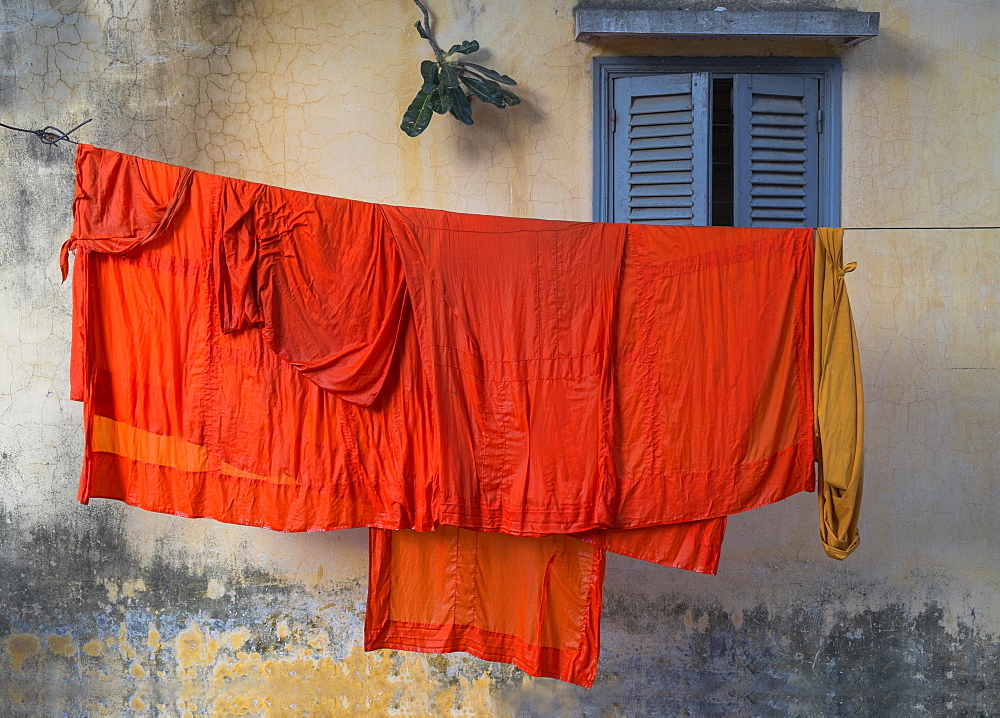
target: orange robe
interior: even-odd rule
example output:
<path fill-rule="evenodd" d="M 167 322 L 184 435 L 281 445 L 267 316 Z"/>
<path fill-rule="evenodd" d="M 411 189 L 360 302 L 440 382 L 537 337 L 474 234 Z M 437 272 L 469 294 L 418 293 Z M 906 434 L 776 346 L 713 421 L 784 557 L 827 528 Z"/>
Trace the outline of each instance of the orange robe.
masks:
<path fill-rule="evenodd" d="M 714 574 L 727 516 L 812 488 L 812 230 L 734 230 L 625 226 L 488 217 L 360 203 L 219 177 L 80 145 L 74 231 L 63 252 L 75 249 L 72 396 L 85 402 L 86 446 L 79 499 L 114 498 L 151 510 L 293 531 L 369 526 L 425 532 L 374 531 L 365 646 L 470 652 L 589 686 L 596 672 L 603 549 Z"/>

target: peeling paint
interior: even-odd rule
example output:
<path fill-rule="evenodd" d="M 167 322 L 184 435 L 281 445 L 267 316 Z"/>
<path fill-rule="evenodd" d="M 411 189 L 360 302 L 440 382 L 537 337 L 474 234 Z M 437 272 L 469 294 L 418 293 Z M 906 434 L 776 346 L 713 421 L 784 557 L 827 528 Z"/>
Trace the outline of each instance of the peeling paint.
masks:
<path fill-rule="evenodd" d="M 226 593 L 225 585 L 220 581 L 216 579 L 210 579 L 205 594 L 209 599 L 217 599 L 222 598 Z"/>
<path fill-rule="evenodd" d="M 33 656 L 39 653 L 40 647 L 40 642 L 37 636 L 29 634 L 17 634 L 9 637 L 6 646 L 6 651 L 9 657 L 12 671 L 17 672 L 22 670 L 26 661 Z"/>
<path fill-rule="evenodd" d="M 50 635 L 47 640 L 47 644 L 50 652 L 55 655 L 67 656 L 71 656 L 75 654 L 77 650 L 71 635 L 59 636 L 61 635 Z"/>
<path fill-rule="evenodd" d="M 91 639 L 82 646 L 82 650 L 92 657 L 97 657 L 102 653 L 104 646 L 101 641 L 95 639 Z"/>

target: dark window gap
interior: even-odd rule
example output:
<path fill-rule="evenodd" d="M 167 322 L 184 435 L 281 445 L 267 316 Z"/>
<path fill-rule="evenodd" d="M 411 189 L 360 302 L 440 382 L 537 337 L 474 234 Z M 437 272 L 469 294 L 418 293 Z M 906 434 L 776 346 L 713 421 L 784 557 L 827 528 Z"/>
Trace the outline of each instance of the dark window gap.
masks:
<path fill-rule="evenodd" d="M 734 226 L 734 172 L 733 87 L 734 83 L 732 78 L 712 78 L 711 159 L 711 210 L 710 225 L 715 226 Z"/>

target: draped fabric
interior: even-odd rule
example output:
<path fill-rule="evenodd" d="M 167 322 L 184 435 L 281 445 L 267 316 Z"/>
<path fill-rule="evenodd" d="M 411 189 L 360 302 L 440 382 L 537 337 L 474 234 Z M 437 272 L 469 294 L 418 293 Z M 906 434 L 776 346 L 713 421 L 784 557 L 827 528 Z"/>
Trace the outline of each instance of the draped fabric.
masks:
<path fill-rule="evenodd" d="M 526 537 L 443 526 L 432 532 L 371 530 L 369 592 L 365 624 L 365 650 L 389 648 L 430 652 L 464 651 L 485 659 L 511 663 L 534 675 L 552 677 L 590 687 L 597 672 L 602 591 L 606 553 L 567 535 Z"/>
<path fill-rule="evenodd" d="M 820 537 L 827 555 L 836 559 L 844 559 L 857 548 L 860 541 L 858 526 L 863 484 L 863 393 L 857 337 L 843 275 L 855 270 L 856 264 L 843 265 L 843 229 L 819 228 L 816 233 L 815 255 L 815 346 L 814 357 L 815 415 L 819 484 L 817 493 L 820 518 Z"/>
<path fill-rule="evenodd" d="M 813 488 L 813 230 L 650 227 L 501 218 L 371 204 L 276 188 L 184 169 L 82 145 L 78 151 L 74 230 L 61 255 L 75 249 L 72 396 L 83 401 L 86 443 L 79 499 L 112 498 L 155 511 L 289 531 L 372 528 L 366 646 L 469 653 L 514 663 L 530 673 L 591 685 L 596 673 L 605 549 L 671 566 L 715 574 L 727 516 Z"/>

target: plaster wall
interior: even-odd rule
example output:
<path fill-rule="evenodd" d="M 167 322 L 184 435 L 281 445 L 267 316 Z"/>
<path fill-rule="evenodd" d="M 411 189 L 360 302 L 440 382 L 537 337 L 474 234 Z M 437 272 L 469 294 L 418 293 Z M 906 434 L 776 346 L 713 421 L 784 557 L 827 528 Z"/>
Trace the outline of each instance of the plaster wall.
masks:
<path fill-rule="evenodd" d="M 848 279 L 860 337 L 867 403 L 867 480 L 860 549 L 842 564 L 823 556 L 813 497 L 805 494 L 731 520 L 718 577 L 689 574 L 614 556 L 609 559 L 600 675 L 591 692 L 464 656 L 361 651 L 368 540 L 363 531 L 294 535 L 151 514 L 108 502 L 75 502 L 81 448 L 79 407 L 67 399 L 71 287 L 59 283 L 56 255 L 71 226 L 72 150 L 43 147 L 31 136 L 2 132 L 0 141 L 0 515 L 0 716 L 519 715 L 991 715 L 1000 701 L 1000 569 L 997 558 L 1000 529 L 1000 326 L 995 288 L 1000 252 L 997 230 L 853 231 L 847 235 L 845 257 L 860 266 Z M 0 121 L 33 127 L 95 118 L 78 136 L 92 144 L 227 175 L 326 194 L 463 211 L 582 220 L 591 218 L 591 58 L 598 54 L 747 55 L 844 55 L 842 224 L 849 227 L 1000 226 L 1000 7 L 991 0 L 860 0 L 838 7 L 882 12 L 880 37 L 847 51 L 827 43 L 619 41 L 575 44 L 570 0 L 488 3 L 431 1 L 441 44 L 477 38 L 489 65 L 516 78 L 524 104 L 501 112 L 478 104 L 472 128 L 438 116 L 417 140 L 401 134 L 398 121 L 419 84 L 418 63 L 429 51 L 412 26 L 420 14 L 405 0 L 65 0 L 0 0 Z M 768 9 L 830 5 L 771 1 Z"/>

